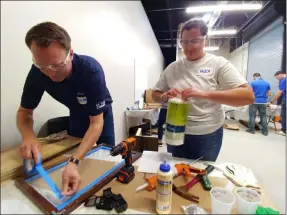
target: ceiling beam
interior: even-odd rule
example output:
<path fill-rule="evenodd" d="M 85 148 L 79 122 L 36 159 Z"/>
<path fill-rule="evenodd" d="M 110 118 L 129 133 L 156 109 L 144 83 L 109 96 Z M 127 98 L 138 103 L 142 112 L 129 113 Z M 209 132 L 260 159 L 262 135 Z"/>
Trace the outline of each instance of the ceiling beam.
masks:
<path fill-rule="evenodd" d="M 186 10 L 186 8 L 164 8 L 166 9 L 162 9 L 150 10 L 146 11 L 147 13 L 152 12 L 159 12 L 166 11 L 181 10 Z"/>
<path fill-rule="evenodd" d="M 211 40 L 214 39 L 227 38 L 231 37 L 228 35 L 224 35 L 226 36 L 214 36 L 210 38 Z M 177 38 L 169 39 L 171 38 L 156 38 L 160 41 L 164 41 L 177 40 Z M 238 37 L 232 37 L 235 38 L 240 38 Z"/>
<path fill-rule="evenodd" d="M 167 11 L 168 22 L 169 30 L 170 39 L 173 40 L 172 25 L 172 15 L 170 11 Z M 166 0 L 166 4 L 167 8 L 170 8 L 171 6 L 171 0 Z M 173 43 L 170 44 L 173 46 Z"/>

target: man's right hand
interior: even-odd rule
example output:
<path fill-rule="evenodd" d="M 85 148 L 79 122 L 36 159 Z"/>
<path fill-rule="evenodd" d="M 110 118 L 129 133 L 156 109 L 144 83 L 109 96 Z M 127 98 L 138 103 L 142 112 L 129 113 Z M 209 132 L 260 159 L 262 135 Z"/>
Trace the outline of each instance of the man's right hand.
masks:
<path fill-rule="evenodd" d="M 179 90 L 175 88 L 171 89 L 167 92 L 162 95 L 162 101 L 165 102 L 166 102 L 171 98 L 175 97 L 180 94 Z"/>
<path fill-rule="evenodd" d="M 39 161 L 40 149 L 40 145 L 41 145 L 38 139 L 36 138 L 32 138 L 28 139 L 23 139 L 23 140 L 20 146 L 20 153 L 23 159 L 34 159 L 36 163 Z"/>

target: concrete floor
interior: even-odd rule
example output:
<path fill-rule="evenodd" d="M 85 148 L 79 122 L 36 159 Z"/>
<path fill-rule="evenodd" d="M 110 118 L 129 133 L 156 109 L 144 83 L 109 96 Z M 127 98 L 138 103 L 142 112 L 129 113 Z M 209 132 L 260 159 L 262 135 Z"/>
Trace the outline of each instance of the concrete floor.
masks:
<path fill-rule="evenodd" d="M 224 130 L 223 144 L 217 162 L 221 163 L 226 162 L 238 163 L 246 166 L 252 169 L 260 184 L 262 184 L 265 188 L 267 193 L 272 201 L 277 205 L 279 210 L 285 214 L 286 212 L 286 146 L 285 137 L 274 133 L 274 125 L 269 124 L 269 134 L 267 137 L 262 135 L 258 130 L 256 134 L 250 134 L 245 132 L 246 128 L 240 124 L 240 132 L 239 131 Z M 158 151 L 166 151 L 166 146 L 164 144 Z M 239 123 L 233 120 L 227 120 L 228 122 L 235 123 Z M 276 127 L 280 129 L 280 124 Z"/>

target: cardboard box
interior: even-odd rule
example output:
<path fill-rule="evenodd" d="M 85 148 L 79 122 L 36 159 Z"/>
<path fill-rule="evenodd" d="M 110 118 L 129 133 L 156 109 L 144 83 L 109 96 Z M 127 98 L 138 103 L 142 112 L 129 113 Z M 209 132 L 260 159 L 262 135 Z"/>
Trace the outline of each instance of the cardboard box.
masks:
<path fill-rule="evenodd" d="M 148 90 L 145 90 L 144 97 L 144 102 L 146 103 L 147 107 L 144 108 L 146 109 L 150 108 L 149 109 L 161 107 L 161 103 L 157 103 L 157 102 L 153 100 L 152 95 L 152 91 L 154 90 L 150 89 L 146 89 Z"/>
<path fill-rule="evenodd" d="M 136 145 L 134 149 L 134 150 L 142 153 L 144 150 L 149 151 L 158 151 L 158 140 L 157 136 L 146 136 L 142 134 L 142 130 L 143 129 L 139 128 L 136 134 Z"/>

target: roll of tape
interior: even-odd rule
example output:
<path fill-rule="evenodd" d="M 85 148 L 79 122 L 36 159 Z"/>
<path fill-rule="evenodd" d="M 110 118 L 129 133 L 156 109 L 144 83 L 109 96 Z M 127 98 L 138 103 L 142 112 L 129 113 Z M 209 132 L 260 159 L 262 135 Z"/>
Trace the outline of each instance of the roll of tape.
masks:
<path fill-rule="evenodd" d="M 34 159 L 24 159 L 23 162 L 24 169 L 25 173 L 29 175 L 33 175 L 39 172 L 37 171 L 36 166 L 36 165 L 40 164 L 40 166 L 42 162 L 42 158 L 40 154 L 38 156 L 39 160 L 37 164 Z"/>

